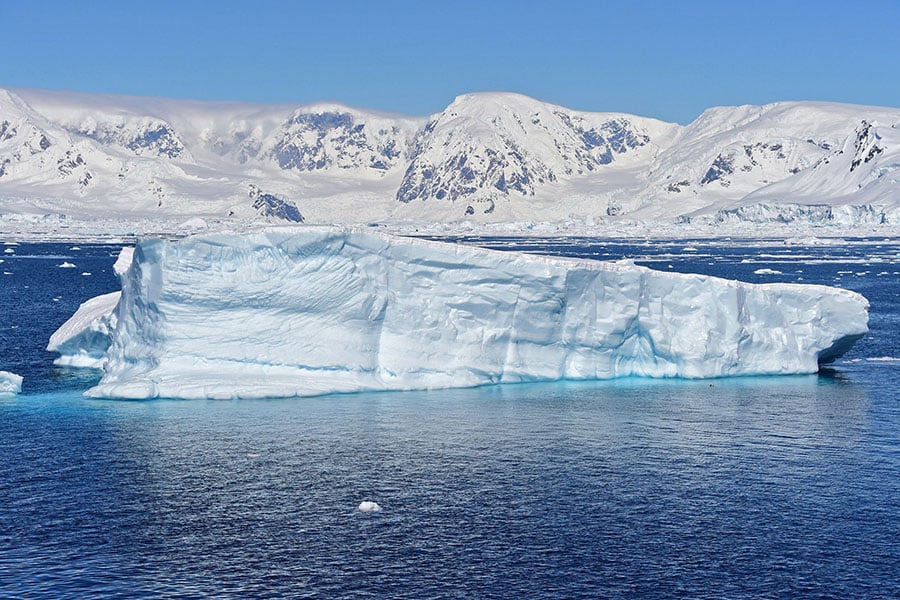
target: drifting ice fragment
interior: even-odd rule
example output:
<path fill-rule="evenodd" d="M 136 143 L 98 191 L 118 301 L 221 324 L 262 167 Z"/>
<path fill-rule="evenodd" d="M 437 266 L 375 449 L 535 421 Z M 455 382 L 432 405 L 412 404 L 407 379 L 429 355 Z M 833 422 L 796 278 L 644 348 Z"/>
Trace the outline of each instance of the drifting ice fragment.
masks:
<path fill-rule="evenodd" d="M 379 512 L 382 510 L 379 504 L 373 501 L 364 501 L 359 504 L 358 510 L 361 512 L 368 513 Z"/>
<path fill-rule="evenodd" d="M 116 323 L 115 310 L 122 292 L 114 292 L 92 298 L 81 304 L 75 314 L 71 317 L 52 334 L 47 347 L 47 351 L 58 352 L 61 356 L 54 361 L 56 365 L 87 368 L 100 368 L 105 360 L 105 355 L 110 343 L 110 334 Z M 113 267 L 115 273 L 121 278 L 131 265 L 134 248 L 125 246 L 120 252 Z"/>
<path fill-rule="evenodd" d="M 47 351 L 58 352 L 61 356 L 54 361 L 56 365 L 90 368 L 101 368 L 109 345 L 111 330 L 115 327 L 116 319 L 114 311 L 122 292 L 115 292 L 92 298 L 81 304 L 75 314 L 71 317 L 52 334 L 47 347 Z"/>
<path fill-rule="evenodd" d="M 23 377 L 7 371 L 0 371 L 0 396 L 14 396 L 21 392 Z"/>
<path fill-rule="evenodd" d="M 134 263 L 123 278 L 123 290 L 102 380 L 90 396 L 208 398 L 299 396 L 367 390 L 398 390 L 472 386 L 493 383 L 634 376 L 699 378 L 739 375 L 813 373 L 848 350 L 867 330 L 867 301 L 856 292 L 822 286 L 790 284 L 750 284 L 704 276 L 656 271 L 631 264 L 539 256 L 397 237 L 369 230 L 300 227 L 271 229 L 250 233 L 205 234 L 177 241 L 145 240 L 135 250 Z"/>
<path fill-rule="evenodd" d="M 72 263 L 66 261 L 57 266 L 60 268 L 76 268 L 76 265 Z"/>

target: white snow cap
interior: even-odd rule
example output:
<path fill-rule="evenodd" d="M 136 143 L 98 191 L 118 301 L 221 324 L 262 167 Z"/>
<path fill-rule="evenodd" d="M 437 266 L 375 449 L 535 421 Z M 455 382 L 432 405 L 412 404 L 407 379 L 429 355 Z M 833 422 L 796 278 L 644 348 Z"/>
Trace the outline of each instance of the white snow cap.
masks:
<path fill-rule="evenodd" d="M 23 377 L 7 371 L 0 371 L 0 396 L 14 396 L 21 392 Z"/>
<path fill-rule="evenodd" d="M 790 284 L 750 284 L 697 275 L 662 272 L 627 264 L 531 255 L 391 236 L 368 229 L 293 227 L 242 233 L 205 234 L 177 241 L 145 240 L 138 245 L 133 266 L 123 278 L 123 290 L 102 380 L 89 395 L 128 398 L 215 398 L 300 396 L 368 390 L 401 390 L 475 386 L 493 383 L 635 376 L 700 378 L 740 375 L 813 373 L 848 350 L 867 331 L 868 303 L 860 294 L 826 286 Z"/>

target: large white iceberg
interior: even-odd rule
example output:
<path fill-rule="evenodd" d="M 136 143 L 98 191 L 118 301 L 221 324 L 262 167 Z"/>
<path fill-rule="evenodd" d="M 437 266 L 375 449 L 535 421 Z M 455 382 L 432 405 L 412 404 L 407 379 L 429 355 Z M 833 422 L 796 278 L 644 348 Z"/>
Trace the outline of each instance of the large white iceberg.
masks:
<path fill-rule="evenodd" d="M 131 268 L 125 273 L 102 380 L 88 395 L 129 398 L 212 398 L 298 396 L 367 390 L 398 390 L 472 386 L 492 383 L 633 376 L 702 378 L 738 375 L 811 373 L 846 350 L 867 331 L 867 300 L 854 292 L 822 286 L 787 284 L 751 284 L 708 277 L 656 271 L 631 264 L 528 255 L 392 236 L 367 230 L 306 227 L 199 235 L 178 241 L 146 240 L 138 243 Z"/>

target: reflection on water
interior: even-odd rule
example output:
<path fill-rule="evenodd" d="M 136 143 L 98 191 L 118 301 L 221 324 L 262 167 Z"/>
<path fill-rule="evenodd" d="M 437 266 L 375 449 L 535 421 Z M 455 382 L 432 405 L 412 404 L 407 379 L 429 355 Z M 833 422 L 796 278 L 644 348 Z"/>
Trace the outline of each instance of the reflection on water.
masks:
<path fill-rule="evenodd" d="M 199 593 L 299 595 L 349 597 L 365 594 L 394 597 L 522 596 L 573 597 L 623 593 L 696 596 L 702 591 L 733 597 L 812 590 L 866 592 L 891 577 L 878 559 L 896 558 L 895 483 L 881 479 L 891 467 L 870 443 L 872 409 L 865 389 L 841 378 L 816 376 L 685 381 L 628 380 L 514 385 L 432 392 L 362 394 L 286 400 L 120 402 L 47 395 L 2 402 L 0 433 L 8 458 L 0 468 L 4 540 L 0 546 L 0 569 L 14 568 L 17 590 L 64 585 L 77 592 L 127 596 Z M 362 500 L 376 500 L 385 510 L 369 515 L 356 510 Z M 843 558 L 850 551 L 876 558 L 847 568 Z"/>

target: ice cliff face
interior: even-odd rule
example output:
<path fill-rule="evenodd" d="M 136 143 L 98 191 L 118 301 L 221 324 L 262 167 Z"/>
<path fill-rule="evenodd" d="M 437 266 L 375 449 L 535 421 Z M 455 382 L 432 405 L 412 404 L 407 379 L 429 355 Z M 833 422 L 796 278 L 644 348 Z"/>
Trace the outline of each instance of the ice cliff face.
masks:
<path fill-rule="evenodd" d="M 56 92 L 0 90 L 0 215 L 26 197 L 42 210 L 93 215 L 174 215 L 230 218 L 240 221 L 281 221 L 358 224 L 385 220 L 491 222 L 578 219 L 749 221 L 817 221 L 825 206 L 833 208 L 833 220 L 897 222 L 900 205 L 896 176 L 898 109 L 806 102 L 712 108 L 687 127 L 626 114 L 579 112 L 510 93 L 465 94 L 455 99 L 444 111 L 426 118 L 404 117 L 334 105 L 272 106 L 97 96 Z M 269 197 L 252 194 L 255 186 Z"/>
<path fill-rule="evenodd" d="M 856 293 L 826 287 L 783 284 L 754 285 L 706 277 L 659 272 L 629 264 L 533 256 L 396 237 L 365 231 L 307 227 L 250 233 L 199 236 L 178 241 L 150 240 L 138 244 L 132 266 L 125 275 L 102 381 L 88 393 L 94 396 L 207 398 L 297 396 L 365 390 L 399 390 L 469 386 L 506 382 L 623 377 L 703 377 L 816 372 L 819 363 L 835 359 L 867 331 L 867 301 Z"/>

